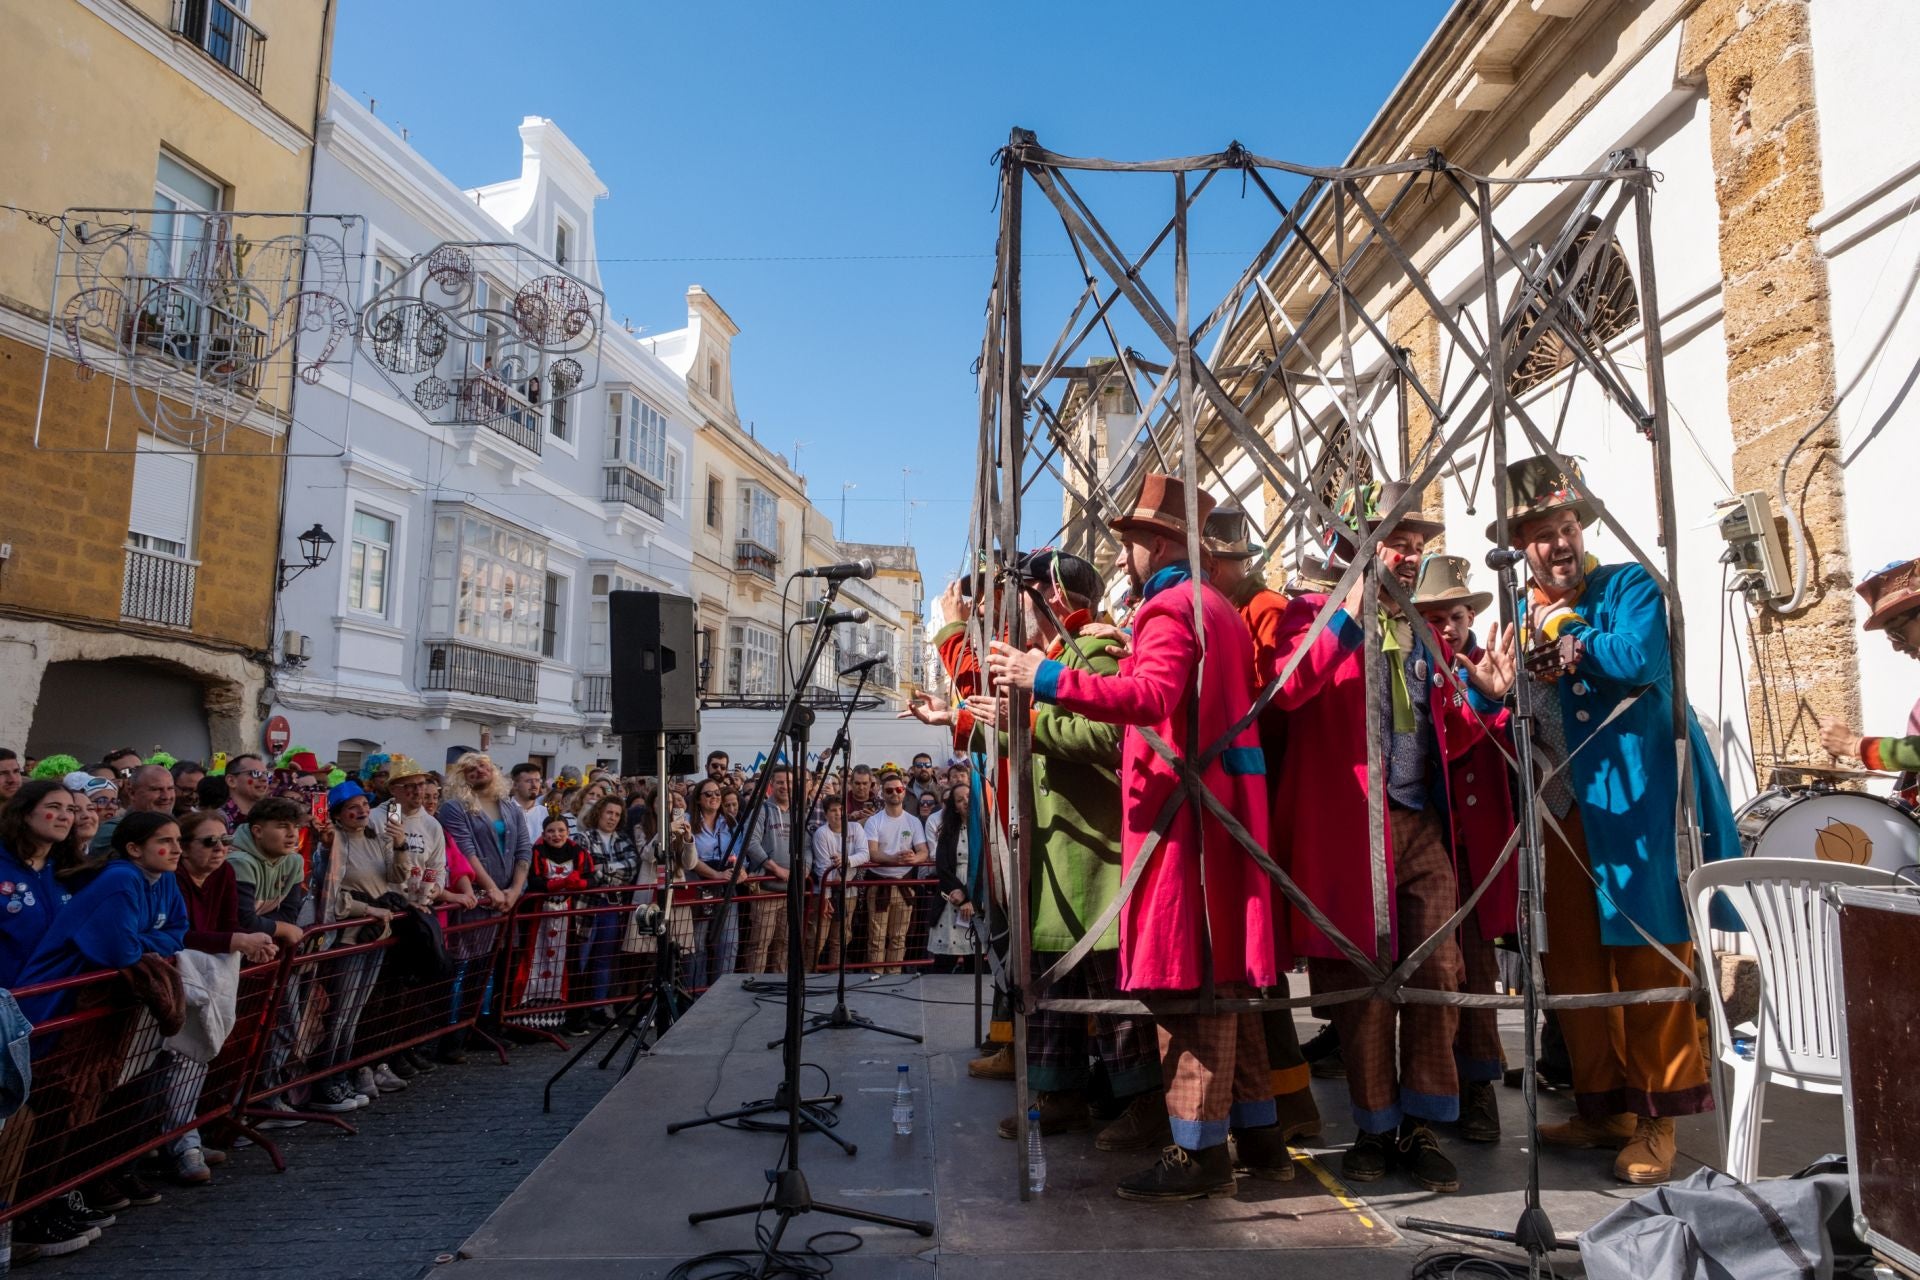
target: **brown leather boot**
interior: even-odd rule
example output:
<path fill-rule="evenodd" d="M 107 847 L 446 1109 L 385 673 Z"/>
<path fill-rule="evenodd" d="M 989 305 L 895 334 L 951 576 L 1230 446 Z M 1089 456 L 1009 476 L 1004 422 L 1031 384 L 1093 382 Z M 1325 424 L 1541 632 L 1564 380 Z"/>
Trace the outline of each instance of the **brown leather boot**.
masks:
<path fill-rule="evenodd" d="M 1097 1149 L 1110 1151 L 1159 1150 L 1172 1142 L 1170 1126 L 1165 1107 L 1164 1094 L 1156 1089 L 1135 1095 L 1125 1110 L 1116 1118 L 1100 1130 L 1093 1141 Z"/>
<path fill-rule="evenodd" d="M 1622 1182 L 1637 1185 L 1648 1185 L 1667 1182 L 1671 1177 L 1673 1162 L 1677 1152 L 1675 1121 L 1671 1118 L 1640 1117 L 1631 1138 L 1621 1151 L 1614 1164 L 1614 1175 Z"/>
<path fill-rule="evenodd" d="M 1562 1124 L 1540 1126 L 1539 1135 L 1544 1144 L 1580 1149 L 1622 1149 L 1635 1137 L 1634 1117 L 1627 1114 L 1617 1114 L 1598 1121 L 1578 1115 Z"/>
<path fill-rule="evenodd" d="M 1064 1133 L 1083 1131 L 1090 1127 L 1091 1121 L 1085 1094 L 1080 1090 L 1056 1092 L 1040 1091 L 1034 1095 L 1034 1104 L 1040 1111 L 1040 1130 L 1043 1137 Z M 1000 1137 L 1011 1140 L 1018 1136 L 1018 1120 L 1016 1116 L 1008 1115 L 998 1124 Z"/>
<path fill-rule="evenodd" d="M 969 1075 L 975 1078 L 1011 1081 L 1014 1077 L 1013 1048 L 1008 1044 L 999 1046 L 992 1054 L 969 1061 L 967 1070 Z"/>

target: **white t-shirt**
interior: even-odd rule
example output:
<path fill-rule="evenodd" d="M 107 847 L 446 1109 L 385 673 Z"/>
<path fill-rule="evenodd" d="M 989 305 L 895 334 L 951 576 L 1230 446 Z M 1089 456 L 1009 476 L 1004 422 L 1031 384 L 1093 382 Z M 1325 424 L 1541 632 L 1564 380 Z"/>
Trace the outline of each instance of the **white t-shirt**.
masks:
<path fill-rule="evenodd" d="M 884 809 L 868 818 L 863 827 L 874 852 L 895 856 L 912 850 L 917 846 L 926 846 L 928 842 L 925 828 L 917 815 L 903 811 L 899 817 L 890 817 Z M 868 874 L 883 878 L 906 878 L 917 873 L 920 868 L 873 863 L 866 869 Z"/>

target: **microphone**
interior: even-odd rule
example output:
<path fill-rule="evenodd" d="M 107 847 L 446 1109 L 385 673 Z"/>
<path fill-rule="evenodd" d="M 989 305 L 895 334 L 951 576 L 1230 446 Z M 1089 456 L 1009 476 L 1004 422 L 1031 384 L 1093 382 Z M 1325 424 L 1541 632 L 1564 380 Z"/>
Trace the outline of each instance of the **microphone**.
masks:
<path fill-rule="evenodd" d="M 862 558 L 855 561 L 801 569 L 795 576 L 800 577 L 814 577 L 837 581 L 851 578 L 872 579 L 875 573 L 875 564 L 871 558 Z"/>
<path fill-rule="evenodd" d="M 885 655 L 877 655 L 858 662 L 847 668 L 840 670 L 838 674 L 843 677 L 856 675 L 866 672 L 883 663 L 886 659 Z"/>
<path fill-rule="evenodd" d="M 818 621 L 823 625 L 828 627 L 849 623 L 861 624 L 869 621 L 870 617 L 869 611 L 861 607 L 848 611 L 824 614 Z"/>
<path fill-rule="evenodd" d="M 1497 571 L 1515 566 L 1525 561 L 1526 557 L 1524 550 L 1513 548 L 1494 548 L 1485 555 L 1485 563 L 1487 567 Z"/>

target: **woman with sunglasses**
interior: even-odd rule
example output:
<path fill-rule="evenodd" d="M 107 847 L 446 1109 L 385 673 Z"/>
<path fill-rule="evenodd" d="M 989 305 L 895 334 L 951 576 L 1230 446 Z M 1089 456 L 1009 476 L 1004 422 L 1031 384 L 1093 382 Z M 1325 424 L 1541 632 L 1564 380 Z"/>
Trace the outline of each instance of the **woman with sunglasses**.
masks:
<path fill-rule="evenodd" d="M 175 881 L 188 910 L 184 949 L 216 955 L 239 954 L 247 965 L 267 964 L 276 958 L 279 950 L 270 934 L 240 931 L 237 879 L 228 859 L 231 843 L 223 814 L 198 810 L 179 821 L 182 849 Z M 207 1077 L 208 1065 L 177 1054 L 165 1070 L 166 1128 L 172 1129 L 192 1121 Z M 225 1152 L 204 1152 L 198 1130 L 190 1129 L 165 1147 L 174 1180 L 184 1185 L 200 1185 L 211 1181 L 210 1164 L 225 1162 Z"/>

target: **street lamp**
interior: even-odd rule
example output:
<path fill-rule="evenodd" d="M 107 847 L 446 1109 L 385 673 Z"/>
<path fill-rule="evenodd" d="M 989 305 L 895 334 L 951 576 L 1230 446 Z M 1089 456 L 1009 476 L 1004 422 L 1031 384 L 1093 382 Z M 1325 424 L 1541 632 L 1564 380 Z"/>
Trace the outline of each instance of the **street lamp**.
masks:
<path fill-rule="evenodd" d="M 295 579 L 306 571 L 324 564 L 330 556 L 334 545 L 334 538 L 316 521 L 312 527 L 297 537 L 303 559 L 298 563 L 290 563 L 284 559 L 279 562 L 279 587 L 283 590 Z"/>

